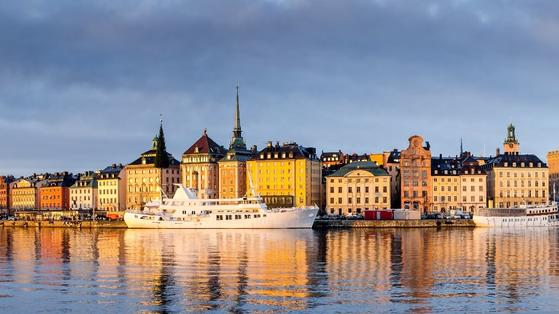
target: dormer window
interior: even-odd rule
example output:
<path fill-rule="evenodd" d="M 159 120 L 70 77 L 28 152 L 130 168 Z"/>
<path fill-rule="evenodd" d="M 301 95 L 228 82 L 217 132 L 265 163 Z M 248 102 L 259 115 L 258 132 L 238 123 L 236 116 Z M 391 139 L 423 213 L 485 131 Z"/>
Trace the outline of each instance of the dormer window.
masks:
<path fill-rule="evenodd" d="M 260 159 L 264 159 L 264 154 L 260 154 Z"/>
<path fill-rule="evenodd" d="M 504 167 L 508 167 L 508 162 L 504 162 Z"/>
<path fill-rule="evenodd" d="M 516 167 L 516 162 L 513 162 L 512 166 L 515 167 Z"/>
<path fill-rule="evenodd" d="M 199 148 L 197 147 L 195 147 L 195 153 L 199 153 Z"/>

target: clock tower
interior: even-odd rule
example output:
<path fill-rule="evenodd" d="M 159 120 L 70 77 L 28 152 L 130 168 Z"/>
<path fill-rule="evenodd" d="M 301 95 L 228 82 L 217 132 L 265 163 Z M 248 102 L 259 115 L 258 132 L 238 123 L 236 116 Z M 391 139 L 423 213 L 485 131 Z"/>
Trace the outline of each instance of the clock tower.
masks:
<path fill-rule="evenodd" d="M 508 127 L 508 130 L 507 137 L 504 142 L 504 150 L 505 154 L 516 155 L 518 155 L 520 151 L 519 146 L 520 145 L 517 139 L 516 138 L 515 132 L 515 128 L 511 123 Z"/>

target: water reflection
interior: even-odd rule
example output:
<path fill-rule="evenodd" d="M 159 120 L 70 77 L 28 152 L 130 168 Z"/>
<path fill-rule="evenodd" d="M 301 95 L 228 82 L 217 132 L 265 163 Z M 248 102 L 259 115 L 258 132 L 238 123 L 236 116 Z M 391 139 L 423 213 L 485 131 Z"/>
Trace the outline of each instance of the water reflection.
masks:
<path fill-rule="evenodd" d="M 308 230 L 202 230 L 89 230 L 67 229 L 19 229 L 3 228 L 0 232 L 0 306 L 7 311 L 34 312 L 39 307 L 47 311 L 77 310 L 123 312 L 170 312 L 215 310 L 239 313 L 250 311 L 278 312 L 289 311 L 382 311 L 406 312 L 491 311 L 522 312 L 530 310 L 553 311 L 559 304 L 555 296 L 559 292 L 558 231 L 543 229 L 511 232 L 486 229 L 438 230 L 433 229 L 312 231 Z"/>

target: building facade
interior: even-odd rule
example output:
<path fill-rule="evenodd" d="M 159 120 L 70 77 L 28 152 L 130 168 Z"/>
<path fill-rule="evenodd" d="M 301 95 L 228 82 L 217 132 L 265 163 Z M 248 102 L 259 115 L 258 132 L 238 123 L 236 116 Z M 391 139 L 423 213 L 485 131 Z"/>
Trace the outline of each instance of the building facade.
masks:
<path fill-rule="evenodd" d="M 100 171 L 98 177 L 98 197 L 99 209 L 107 212 L 107 217 L 123 217 L 124 212 L 126 209 L 126 171 L 122 164 L 114 164 L 107 167 Z"/>
<path fill-rule="evenodd" d="M 25 178 L 20 178 L 10 183 L 10 191 L 11 209 L 16 210 L 23 210 L 40 209 L 40 188 L 47 183 L 48 174 L 43 175 L 35 175 Z"/>
<path fill-rule="evenodd" d="M 322 182 L 321 165 L 316 153 L 316 149 L 311 147 L 303 147 L 295 143 L 275 144 L 269 142 L 266 147 L 247 161 L 247 189 L 249 195 L 257 194 L 263 196 L 269 207 L 295 206 L 299 207 L 317 205 L 322 204 Z"/>
<path fill-rule="evenodd" d="M 549 194 L 553 199 L 555 196 L 555 200 L 559 199 L 559 150 L 557 150 L 548 152 L 547 157 L 547 162 L 549 173 Z"/>
<path fill-rule="evenodd" d="M 219 166 L 218 162 L 224 157 L 226 153 L 224 148 L 211 139 L 207 134 L 207 130 L 204 129 L 203 135 L 190 147 L 183 153 L 180 168 L 182 184 L 186 187 L 198 190 L 198 198 L 219 198 Z"/>
<path fill-rule="evenodd" d="M 242 136 L 242 132 L 240 119 L 239 88 L 237 85 L 237 91 L 235 117 L 235 122 L 229 148 L 224 157 L 219 160 L 218 164 L 219 174 L 218 172 L 219 194 L 219 198 L 240 198 L 246 195 L 247 192 L 246 187 L 246 161 L 251 158 L 255 151 L 248 150 L 245 142 Z"/>
<path fill-rule="evenodd" d="M 355 162 L 345 166 L 326 178 L 326 213 L 332 215 L 348 215 L 361 214 L 364 210 L 381 209 L 390 209 L 391 201 L 390 183 L 391 177 L 386 170 L 378 166 L 373 162 Z"/>
<path fill-rule="evenodd" d="M 508 133 L 504 145 L 505 154 L 496 153 L 498 155 L 490 159 L 481 167 L 487 172 L 488 202 L 489 207 L 505 208 L 516 207 L 523 205 L 536 205 L 547 204 L 549 200 L 549 171 L 547 165 L 536 156 L 529 154 L 520 154 L 520 148 L 518 142 L 515 137 L 514 128 L 511 124 L 508 129 Z"/>
<path fill-rule="evenodd" d="M 432 194 L 431 209 L 432 212 L 447 212 L 450 210 L 458 209 L 470 212 L 487 207 L 486 198 L 486 182 L 487 176 L 484 170 L 482 170 L 475 158 L 468 153 L 464 153 L 459 157 L 441 157 L 432 159 L 432 186 L 433 190 Z"/>
<path fill-rule="evenodd" d="M 156 136 L 152 143 L 152 149 L 141 154 L 139 158 L 129 164 L 125 167 L 126 185 L 126 207 L 129 209 L 142 209 L 146 203 L 156 200 L 161 200 L 164 196 L 172 197 L 177 188 L 176 184 L 180 182 L 180 169 L 179 162 L 172 155 L 165 151 L 159 153 L 168 159 L 169 166 L 165 168 L 156 167 L 156 160 L 159 141 L 163 132 L 161 125 L 160 130 L 160 137 Z"/>
<path fill-rule="evenodd" d="M 392 151 L 383 153 L 383 167 L 388 173 L 391 177 L 391 207 L 396 209 L 402 207 L 401 200 L 401 177 L 400 164 L 401 152 L 396 149 L 392 150 Z"/>
<path fill-rule="evenodd" d="M 400 163 L 401 181 L 401 203 L 403 208 L 417 210 L 426 212 L 430 209 L 431 195 L 432 190 L 431 183 L 431 153 L 428 141 L 425 147 L 423 145 L 423 137 L 416 135 L 409 138 L 409 145 L 407 149 L 401 151 Z"/>
<path fill-rule="evenodd" d="M 11 206 L 10 193 L 10 183 L 14 181 L 15 179 L 11 176 L 0 176 L 0 212 L 8 212 Z"/>
<path fill-rule="evenodd" d="M 39 188 L 40 192 L 40 203 L 39 208 L 43 210 L 66 210 L 70 209 L 70 192 L 69 188 L 75 183 L 75 180 L 71 173 L 65 172 L 60 173 L 56 173 L 49 177 L 42 187 Z"/>
<path fill-rule="evenodd" d="M 460 206 L 463 210 L 474 213 L 479 209 L 486 208 L 487 206 L 487 173 L 478 165 L 463 165 L 460 176 L 461 184 L 460 188 L 461 192 L 460 196 L 461 200 Z"/>
<path fill-rule="evenodd" d="M 70 209 L 76 210 L 83 209 L 98 209 L 98 189 L 97 174 L 91 171 L 89 171 L 80 175 L 78 180 L 70 187 Z"/>
<path fill-rule="evenodd" d="M 447 212 L 450 210 L 460 208 L 461 200 L 460 193 L 461 191 L 460 186 L 461 182 L 460 177 L 460 171 L 461 171 L 458 160 L 454 158 L 444 158 L 441 156 L 438 158 L 433 158 L 431 162 L 431 176 L 432 196 L 430 207 L 432 212 Z"/>

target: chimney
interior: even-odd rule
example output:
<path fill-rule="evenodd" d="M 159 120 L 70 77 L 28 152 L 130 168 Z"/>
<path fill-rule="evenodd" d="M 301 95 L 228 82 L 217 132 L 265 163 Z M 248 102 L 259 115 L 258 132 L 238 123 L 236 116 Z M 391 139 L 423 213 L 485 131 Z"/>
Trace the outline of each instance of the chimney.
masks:
<path fill-rule="evenodd" d="M 500 150 L 498 147 L 496 150 L 496 156 L 499 156 L 500 154 Z"/>
<path fill-rule="evenodd" d="M 271 148 L 273 146 L 273 142 L 272 141 L 268 141 L 267 146 L 269 148 Z"/>

